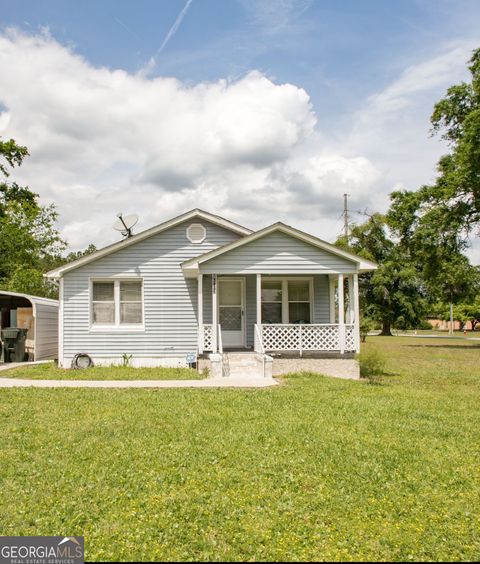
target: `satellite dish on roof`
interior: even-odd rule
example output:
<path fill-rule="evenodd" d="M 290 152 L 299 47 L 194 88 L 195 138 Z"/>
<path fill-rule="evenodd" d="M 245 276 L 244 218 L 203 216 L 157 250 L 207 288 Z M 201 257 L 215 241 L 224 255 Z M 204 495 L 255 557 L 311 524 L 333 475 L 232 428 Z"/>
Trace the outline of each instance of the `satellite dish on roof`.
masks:
<path fill-rule="evenodd" d="M 117 214 L 118 219 L 114 222 L 113 227 L 115 230 L 120 231 L 123 236 L 128 238 L 132 236 L 132 231 L 133 227 L 137 224 L 139 218 L 137 214 L 131 214 L 123 216 L 121 212 Z"/>

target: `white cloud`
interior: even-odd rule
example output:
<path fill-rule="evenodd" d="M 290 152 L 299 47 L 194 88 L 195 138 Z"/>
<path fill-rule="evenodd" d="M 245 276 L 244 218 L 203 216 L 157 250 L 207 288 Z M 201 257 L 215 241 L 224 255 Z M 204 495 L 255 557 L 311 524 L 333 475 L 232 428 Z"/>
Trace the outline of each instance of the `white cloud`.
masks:
<path fill-rule="evenodd" d="M 135 212 L 141 216 L 140 230 L 193 207 L 202 207 L 256 229 L 279 219 L 333 241 L 339 232 L 343 192 L 350 193 L 352 207 L 376 209 L 386 204 L 388 192 L 397 184 L 418 183 L 427 170 L 431 171 L 441 148 L 426 137 L 428 115 L 424 115 L 447 86 L 464 72 L 468 47 L 455 45 L 442 55 L 408 68 L 393 84 L 368 99 L 351 117 L 351 127 L 337 143 L 322 131 L 306 91 L 292 84 L 278 84 L 256 70 L 239 79 L 190 85 L 171 78 L 150 78 L 145 75 L 95 67 L 49 36 L 27 36 L 12 30 L 0 36 L 0 135 L 13 138 L 29 147 L 31 156 L 18 171 L 18 181 L 28 182 L 47 201 L 54 201 L 58 206 L 63 234 L 75 249 L 94 243 L 101 246 L 119 237 L 110 227 L 118 211 Z"/>
<path fill-rule="evenodd" d="M 435 165 L 440 154 L 447 150 L 438 137 L 430 138 L 430 118 L 434 103 L 442 97 L 449 86 L 469 77 L 466 65 L 477 42 L 466 40 L 448 45 L 431 57 L 408 66 L 397 79 L 380 92 L 372 94 L 354 115 L 351 130 L 344 144 L 344 151 L 355 152 L 361 150 L 362 154 L 376 163 L 380 163 L 384 173 L 383 182 L 389 186 L 402 185 L 414 190 L 423 183 L 429 183 L 435 176 Z"/>

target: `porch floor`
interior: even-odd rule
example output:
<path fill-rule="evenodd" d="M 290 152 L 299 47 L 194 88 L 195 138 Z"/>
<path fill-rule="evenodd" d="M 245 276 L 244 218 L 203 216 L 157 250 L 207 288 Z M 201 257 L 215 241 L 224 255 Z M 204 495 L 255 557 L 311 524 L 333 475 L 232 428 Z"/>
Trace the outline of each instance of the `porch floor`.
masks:
<path fill-rule="evenodd" d="M 266 354 L 274 358 L 284 358 L 291 359 L 300 358 L 323 359 L 351 359 L 355 358 L 355 352 L 346 352 L 342 354 L 337 351 L 303 351 L 300 355 L 300 351 L 266 351 Z M 223 350 L 224 353 L 245 353 L 245 354 L 254 352 L 253 348 L 228 348 Z M 197 356 L 200 359 L 208 359 L 211 352 L 205 352 Z"/>

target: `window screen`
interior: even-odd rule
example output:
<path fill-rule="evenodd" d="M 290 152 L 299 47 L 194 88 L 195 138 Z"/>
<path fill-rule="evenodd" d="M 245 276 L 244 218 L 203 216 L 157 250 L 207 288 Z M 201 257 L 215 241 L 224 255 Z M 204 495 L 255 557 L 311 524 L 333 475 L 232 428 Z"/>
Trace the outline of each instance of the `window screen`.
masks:
<path fill-rule="evenodd" d="M 142 285 L 141 281 L 124 282 L 120 281 L 120 324 L 137 324 L 142 323 Z"/>
<path fill-rule="evenodd" d="M 114 282 L 93 282 L 93 298 L 92 302 L 93 318 L 93 323 L 100 324 L 115 324 L 115 312 L 114 289 Z"/>

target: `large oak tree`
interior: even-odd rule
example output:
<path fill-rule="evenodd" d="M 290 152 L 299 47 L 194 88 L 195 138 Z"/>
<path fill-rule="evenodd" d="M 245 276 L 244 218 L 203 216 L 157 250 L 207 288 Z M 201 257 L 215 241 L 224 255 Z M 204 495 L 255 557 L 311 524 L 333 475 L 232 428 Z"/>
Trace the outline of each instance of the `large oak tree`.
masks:
<path fill-rule="evenodd" d="M 52 265 L 57 263 L 66 246 L 55 226 L 57 215 L 54 205 L 40 206 L 38 195 L 28 188 L 10 180 L 13 168 L 21 165 L 28 154 L 27 148 L 19 145 L 12 139 L 5 141 L 0 140 L 0 288 L 50 297 L 55 296 L 57 290 L 43 278 L 43 273 Z"/>

